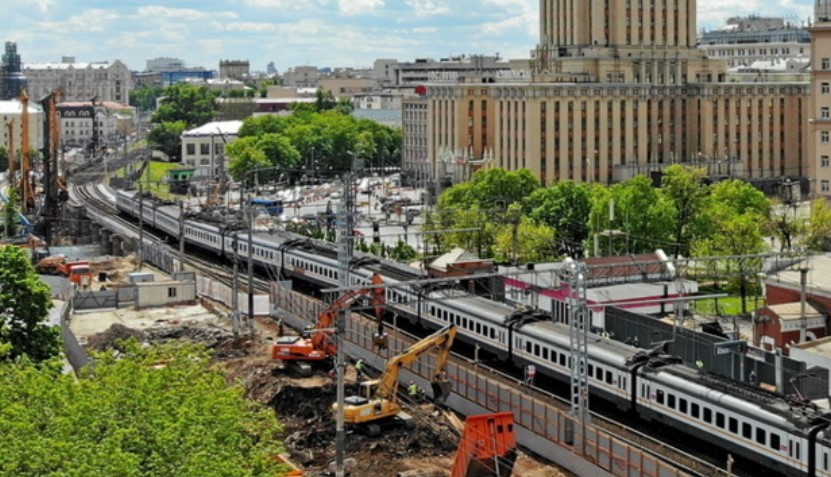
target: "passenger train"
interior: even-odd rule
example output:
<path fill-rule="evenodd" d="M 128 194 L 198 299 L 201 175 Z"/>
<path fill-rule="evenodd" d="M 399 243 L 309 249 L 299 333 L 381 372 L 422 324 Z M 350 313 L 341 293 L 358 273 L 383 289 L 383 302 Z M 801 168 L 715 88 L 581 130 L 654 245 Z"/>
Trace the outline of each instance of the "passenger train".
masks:
<path fill-rule="evenodd" d="M 589 345 L 588 381 L 592 393 L 647 421 L 658 421 L 787 475 L 831 477 L 831 415 L 812 406 L 792 403 L 780 395 L 703 373 L 678 363 L 670 357 L 646 351 L 592 334 Z M 436 329 L 453 322 L 458 328 L 458 338 L 478 345 L 503 359 L 521 365 L 534 364 L 539 372 L 566 382 L 570 377 L 569 326 L 519 312 L 516 308 L 455 289 L 415 289 L 406 282 L 423 276 L 407 267 L 362 257 L 353 263 L 352 280 L 355 284 L 367 283 L 373 272 L 381 273 L 387 286 L 387 309 L 425 327 Z M 303 248 L 310 241 L 284 235 L 256 233 L 253 237 L 253 259 L 258 265 L 275 268 L 285 276 L 299 278 L 326 287 L 338 285 L 337 259 L 333 250 Z M 222 255 L 232 253 L 236 233 L 219 226 L 183 219 L 185 242 Z M 143 222 L 172 237 L 179 237 L 179 207 L 156 205 L 153 200 L 145 198 Z M 140 208 L 133 192 L 117 191 L 117 207 L 121 213 L 136 217 Z M 239 235 L 239 254 L 247 256 L 247 234 Z"/>

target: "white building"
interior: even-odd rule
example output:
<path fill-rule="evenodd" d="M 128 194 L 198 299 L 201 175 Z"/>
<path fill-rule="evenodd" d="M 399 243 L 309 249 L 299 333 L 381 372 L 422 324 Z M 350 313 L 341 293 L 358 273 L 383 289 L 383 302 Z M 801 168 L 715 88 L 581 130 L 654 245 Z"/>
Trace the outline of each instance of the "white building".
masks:
<path fill-rule="evenodd" d="M 116 142 L 119 136 L 134 133 L 134 125 L 130 126 L 136 119 L 135 108 L 118 103 L 106 102 L 94 105 L 90 102 L 63 102 L 58 105 L 58 115 L 60 119 L 60 134 L 64 144 L 73 147 L 85 147 L 95 142 L 97 132 L 97 146 L 102 146 Z M 92 117 L 97 121 L 97 129 Z"/>
<path fill-rule="evenodd" d="M 184 132 L 181 137 L 182 141 L 181 150 L 182 163 L 196 168 L 195 176 L 214 178 L 218 177 L 229 168 L 225 156 L 225 147 L 235 141 L 242 126 L 243 121 L 229 121 L 211 122 L 204 125 Z"/>
<path fill-rule="evenodd" d="M 0 127 L 2 127 L 2 131 L 0 131 L 0 146 L 4 147 L 7 151 L 12 150 L 17 154 L 21 151 L 22 139 L 23 134 L 22 127 L 22 104 L 17 100 L 10 100 L 8 101 L 0 101 Z M 38 105 L 30 102 L 28 106 L 30 151 L 43 148 L 44 132 L 43 128 L 44 116 L 43 109 Z M 9 125 L 11 122 L 11 137 Z"/>
<path fill-rule="evenodd" d="M 95 98 L 99 101 L 112 101 L 124 103 L 129 103 L 129 95 L 132 88 L 132 75 L 128 68 L 121 61 L 117 60 L 112 63 L 51 63 L 27 64 L 24 68 L 24 73 L 28 80 L 28 89 L 29 97 L 35 99 L 43 97 L 58 88 L 62 89 L 64 101 L 89 101 Z"/>

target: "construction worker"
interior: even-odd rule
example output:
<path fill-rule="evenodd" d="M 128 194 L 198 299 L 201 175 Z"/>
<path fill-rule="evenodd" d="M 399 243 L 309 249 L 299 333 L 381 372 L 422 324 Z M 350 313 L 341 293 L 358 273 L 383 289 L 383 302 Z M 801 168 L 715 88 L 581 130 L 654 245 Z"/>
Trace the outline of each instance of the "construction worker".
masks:
<path fill-rule="evenodd" d="M 415 398 L 418 396 L 419 392 L 419 387 L 411 380 L 409 383 L 408 390 L 408 394 L 411 398 Z"/>
<path fill-rule="evenodd" d="M 363 373 L 364 363 L 362 359 L 358 359 L 354 366 L 356 371 L 357 375 L 359 378 L 363 376 Z"/>
<path fill-rule="evenodd" d="M 277 322 L 278 326 L 278 337 L 282 337 L 284 334 L 284 329 L 283 322 L 282 318 L 279 318 Z"/>

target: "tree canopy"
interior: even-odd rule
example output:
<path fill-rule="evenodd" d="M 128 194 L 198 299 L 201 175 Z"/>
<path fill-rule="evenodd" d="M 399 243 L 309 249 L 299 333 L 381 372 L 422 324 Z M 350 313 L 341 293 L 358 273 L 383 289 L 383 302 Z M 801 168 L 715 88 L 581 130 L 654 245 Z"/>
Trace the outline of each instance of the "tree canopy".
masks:
<path fill-rule="evenodd" d="M 149 111 L 155 109 L 156 105 L 156 100 L 164 94 L 164 89 L 159 87 L 142 86 L 131 91 L 129 101 L 130 105 L 138 108 L 142 110 Z"/>
<path fill-rule="evenodd" d="M 158 124 L 148 133 L 148 140 L 152 148 L 159 150 L 175 161 L 181 160 L 181 136 L 188 126 L 184 121 L 172 121 Z"/>
<path fill-rule="evenodd" d="M 25 355 L 35 361 L 49 360 L 60 352 L 59 328 L 51 327 L 44 323 L 52 304 L 49 287 L 40 280 L 29 259 L 28 255 L 23 249 L 12 246 L 0 247 L 0 310 L 4 310 L 0 315 L 0 359 L 13 360 Z"/>
<path fill-rule="evenodd" d="M 191 344 L 173 344 L 145 349 L 135 342 L 127 344 L 122 355 L 104 354 L 96 356 L 96 365 L 76 381 L 72 376 L 24 363 L 0 365 L 0 434 L 9 437 L 0 441 L 0 474 L 21 477 L 78 476 L 91 477 L 131 476 L 154 477 L 201 477 L 276 476 L 280 468 L 270 459 L 282 449 L 274 437 L 280 428 L 272 411 L 244 398 L 241 387 L 228 385 L 222 372 L 212 365 L 205 350 Z"/>
<path fill-rule="evenodd" d="M 358 120 L 342 112 L 337 107 L 320 113 L 313 108 L 297 108 L 291 116 L 265 115 L 246 119 L 239 133 L 240 140 L 247 138 L 256 138 L 253 148 L 261 150 L 274 161 L 277 156 L 265 149 L 266 144 L 276 145 L 276 137 L 285 138 L 297 155 L 290 153 L 281 140 L 280 150 L 287 153 L 279 155 L 278 165 L 296 168 L 304 168 L 308 173 L 326 175 L 341 173 L 351 167 L 352 154 L 364 160 L 367 166 L 377 167 L 397 165 L 400 161 L 401 141 L 401 131 L 369 120 Z M 233 160 L 243 151 L 241 147 L 229 148 L 228 154 Z M 264 136 L 274 136 L 268 141 L 260 141 Z M 239 172 L 247 170 L 239 165 Z"/>
<path fill-rule="evenodd" d="M 184 121 L 188 127 L 199 126 L 211 121 L 216 116 L 215 101 L 218 94 L 206 87 L 181 83 L 165 88 L 161 98 L 159 107 L 152 117 L 152 122 L 157 123 Z"/>

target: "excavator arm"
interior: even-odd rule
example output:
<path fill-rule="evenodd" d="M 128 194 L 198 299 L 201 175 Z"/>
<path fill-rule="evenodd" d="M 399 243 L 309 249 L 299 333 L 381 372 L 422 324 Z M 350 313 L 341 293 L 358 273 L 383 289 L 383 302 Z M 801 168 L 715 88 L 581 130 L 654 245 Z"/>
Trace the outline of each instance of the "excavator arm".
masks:
<path fill-rule="evenodd" d="M 447 382 L 442 377 L 444 368 L 449 358 L 450 352 L 457 330 L 454 325 L 448 325 L 435 333 L 417 342 L 407 349 L 389 360 L 383 373 L 378 379 L 378 385 L 375 397 L 395 402 L 397 394 L 398 380 L 401 368 L 415 361 L 424 353 L 434 348 L 440 350 L 436 359 L 436 365 L 432 382 L 434 386 L 434 395 L 436 400 L 443 401 L 449 393 L 442 388 L 440 392 L 436 393 L 436 384 Z"/>
<path fill-rule="evenodd" d="M 378 287 L 352 291 L 341 296 L 330 306 L 319 315 L 318 320 L 314 328 L 309 331 L 310 337 L 285 336 L 278 339 L 272 349 L 272 358 L 280 361 L 309 362 L 317 362 L 324 361 L 337 354 L 337 345 L 331 338 L 338 315 L 358 298 L 365 295 L 371 295 L 379 330 L 382 324 L 385 299 L 385 291 L 382 278 L 379 274 L 374 274 L 371 279 L 372 284 Z M 296 364 L 302 374 L 311 374 L 310 366 Z"/>

